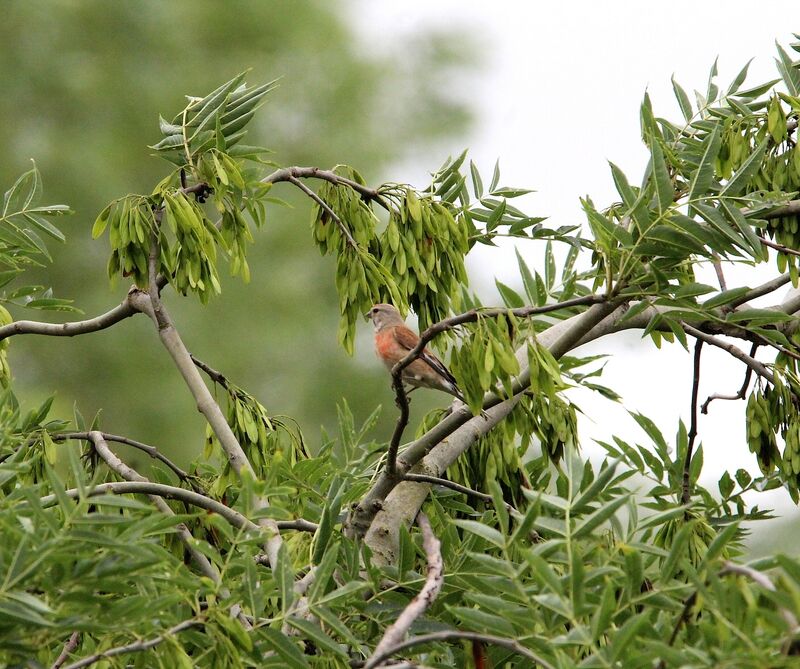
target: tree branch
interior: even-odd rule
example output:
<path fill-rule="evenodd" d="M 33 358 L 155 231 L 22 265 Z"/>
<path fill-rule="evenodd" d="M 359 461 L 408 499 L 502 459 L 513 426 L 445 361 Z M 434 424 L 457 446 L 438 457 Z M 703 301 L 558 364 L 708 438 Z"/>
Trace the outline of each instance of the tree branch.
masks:
<path fill-rule="evenodd" d="M 321 208 L 325 211 L 338 226 L 342 235 L 350 246 L 354 249 L 358 249 L 358 245 L 347 227 L 341 219 L 325 201 L 316 193 L 297 178 L 291 176 L 286 180 L 298 188 L 315 202 Z"/>
<path fill-rule="evenodd" d="M 762 244 L 779 252 L 789 255 L 800 256 L 800 251 L 793 249 L 782 244 L 777 243 L 770 240 L 764 237 L 758 236 L 758 238 Z"/>
<path fill-rule="evenodd" d="M 341 176 L 330 170 L 325 170 L 315 167 L 301 167 L 294 166 L 279 169 L 262 179 L 262 183 L 277 183 L 293 179 L 314 178 L 326 181 L 338 186 L 346 186 L 354 190 L 364 199 L 368 201 L 374 201 L 385 209 L 389 209 L 388 205 L 377 189 L 370 188 L 353 180 Z"/>
<path fill-rule="evenodd" d="M 110 469 L 129 482 L 150 483 L 150 481 L 141 475 L 134 469 L 123 462 L 111 451 L 102 433 L 98 431 L 90 431 L 88 437 L 95 451 Z M 202 573 L 216 583 L 220 583 L 220 575 L 218 571 L 205 555 L 196 549 L 194 538 L 185 523 L 178 523 L 177 530 L 179 537 Z M 173 511 L 160 495 L 150 494 L 148 496 L 160 512 L 171 517 L 175 515 Z"/>
<path fill-rule="evenodd" d="M 146 481 L 105 482 L 82 492 L 80 488 L 69 489 L 65 491 L 66 496 L 76 500 L 83 496 L 90 497 L 107 494 L 142 494 L 159 496 L 163 498 L 174 499 L 218 514 L 233 526 L 239 529 L 258 532 L 262 531 L 260 527 L 237 511 L 211 498 L 196 492 L 174 486 Z M 44 507 L 52 506 L 58 503 L 58 495 L 52 494 L 40 498 L 40 504 Z"/>
<path fill-rule="evenodd" d="M 491 495 L 472 489 L 444 478 L 440 478 L 423 474 L 407 473 L 402 476 L 402 480 L 420 483 L 425 483 L 442 486 L 463 494 L 489 503 L 493 503 L 493 499 Z"/>
<path fill-rule="evenodd" d="M 204 624 L 201 620 L 191 619 L 182 622 L 170 628 L 163 633 L 155 637 L 148 640 L 141 640 L 122 646 L 115 647 L 88 657 L 63 667 L 63 669 L 81 669 L 97 662 L 103 659 L 129 653 L 139 652 L 149 650 L 166 640 L 167 638 L 192 627 Z"/>
<path fill-rule="evenodd" d="M 554 666 L 515 640 L 497 636 L 466 631 L 454 630 L 445 630 L 412 637 L 394 646 L 380 656 L 372 655 L 370 667 L 378 667 L 395 654 L 416 646 L 429 643 L 459 640 L 464 639 L 502 647 L 512 651 L 537 663 L 545 669 L 554 669 Z M 354 667 L 362 666 L 366 669 L 366 665 L 362 665 L 355 663 L 350 664 Z"/>
<path fill-rule="evenodd" d="M 27 334 L 70 337 L 102 330 L 134 315 L 139 311 L 130 302 L 130 292 L 120 305 L 103 314 L 87 320 L 61 323 L 49 323 L 25 320 L 17 321 L 0 327 L 0 341 L 16 335 Z"/>
<path fill-rule="evenodd" d="M 392 656 L 396 652 L 395 648 L 402 642 L 413 622 L 421 616 L 436 598 L 441 589 L 443 582 L 444 565 L 441 553 L 441 544 L 434 534 L 427 518 L 424 513 L 420 512 L 417 519 L 423 538 L 423 546 L 428 564 L 426 580 L 420 591 L 411 601 L 400 614 L 395 622 L 386 629 L 382 638 L 365 664 L 363 669 L 373 669 L 381 664 L 382 660 Z"/>
<path fill-rule="evenodd" d="M 740 389 L 733 395 L 718 394 L 716 393 L 709 396 L 705 401 L 701 407 L 701 414 L 707 414 L 709 404 L 716 399 L 729 400 L 737 400 L 744 399 L 747 390 L 749 386 L 752 375 L 752 368 L 747 365 L 744 380 Z M 754 356 L 760 344 L 753 343 L 749 355 L 752 359 Z"/>
<path fill-rule="evenodd" d="M 758 218 L 766 220 L 787 216 L 800 215 L 800 200 L 792 200 L 786 204 L 767 213 L 758 215 Z"/>
<path fill-rule="evenodd" d="M 144 452 L 152 458 L 161 462 L 174 472 L 179 479 L 189 483 L 197 490 L 196 484 L 192 483 L 195 478 L 157 450 L 156 447 L 125 437 L 104 432 L 98 432 L 104 440 L 127 445 Z M 77 440 L 91 441 L 90 432 L 68 432 L 49 435 L 54 441 Z"/>
<path fill-rule="evenodd" d="M 743 295 L 725 305 L 726 308 L 732 310 L 739 306 L 759 297 L 766 295 L 778 289 L 790 281 L 790 274 L 787 272 L 755 288 L 750 290 Z"/>
<path fill-rule="evenodd" d="M 69 656 L 77 647 L 80 641 L 81 633 L 75 630 L 71 635 L 65 644 L 60 654 L 51 666 L 51 669 L 60 669 Z"/>
<path fill-rule="evenodd" d="M 683 467 L 681 504 L 686 505 L 690 502 L 691 496 L 691 482 L 690 471 L 694 445 L 698 430 L 697 425 L 698 420 L 697 413 L 697 407 L 700 373 L 700 369 L 701 355 L 703 343 L 703 339 L 698 339 L 695 343 L 693 365 L 693 376 L 691 396 L 691 421 L 688 436 L 688 442 Z"/>
<path fill-rule="evenodd" d="M 775 379 L 773 373 L 761 362 L 745 353 L 737 347 L 705 333 L 698 329 L 681 321 L 681 327 L 689 334 L 695 338 L 722 349 L 743 362 L 757 374 L 774 385 Z"/>
<path fill-rule="evenodd" d="M 148 294 L 138 290 L 131 293 L 129 297 L 136 308 L 148 314 L 157 326 L 159 337 L 185 381 L 196 402 L 198 410 L 203 414 L 217 437 L 233 469 L 240 478 L 247 476 L 258 479 L 242 448 L 227 422 L 219 406 L 214 399 L 195 366 L 166 309 L 159 299 L 156 277 L 156 265 L 158 257 L 158 233 L 154 230 L 152 234 L 148 261 L 149 279 L 149 289 Z M 272 569 L 276 568 L 278 551 L 282 542 L 277 525 L 273 519 L 264 517 L 258 523 L 268 531 L 265 549 L 270 558 Z M 255 501 L 259 509 L 268 508 L 268 503 L 265 498 L 259 496 Z"/>

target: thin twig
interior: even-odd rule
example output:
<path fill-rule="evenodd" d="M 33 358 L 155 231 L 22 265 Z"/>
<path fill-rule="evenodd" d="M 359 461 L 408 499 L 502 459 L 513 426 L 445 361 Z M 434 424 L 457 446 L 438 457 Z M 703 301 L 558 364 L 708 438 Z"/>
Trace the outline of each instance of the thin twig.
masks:
<path fill-rule="evenodd" d="M 175 500 L 219 514 L 233 526 L 239 529 L 259 532 L 264 529 L 247 518 L 236 510 L 200 493 L 183 488 L 152 482 L 125 481 L 100 484 L 90 489 L 85 490 L 84 494 L 88 497 L 106 494 L 147 494 Z M 313 522 L 303 519 L 274 521 L 277 529 L 293 530 L 311 532 L 315 532 L 318 526 Z M 39 500 L 43 507 L 52 506 L 59 502 L 55 494 L 44 496 Z M 70 498 L 77 499 L 81 497 L 81 489 L 67 489 L 64 494 Z"/>
<path fill-rule="evenodd" d="M 51 669 L 60 669 L 69 656 L 77 647 L 80 641 L 81 633 L 75 630 L 71 635 L 65 644 L 59 656 L 51 666 Z"/>
<path fill-rule="evenodd" d="M 130 446 L 144 452 L 152 458 L 160 461 L 173 471 L 180 480 L 189 482 L 196 489 L 193 480 L 197 477 L 194 477 L 174 463 L 167 457 L 160 453 L 156 447 L 125 437 L 104 432 L 100 432 L 103 439 Z M 66 432 L 68 433 L 50 434 L 51 438 L 55 441 L 74 440 L 90 440 L 89 432 Z"/>
<path fill-rule="evenodd" d="M 721 290 L 723 291 L 727 290 L 727 285 L 719 255 L 718 253 L 714 252 L 712 255 L 712 262 L 717 278 Z"/>
<path fill-rule="evenodd" d="M 209 376 L 210 379 L 227 390 L 229 389 L 230 384 L 226 376 L 220 372 L 212 368 L 207 364 L 192 354 L 190 354 L 190 358 L 195 365 Z"/>
<path fill-rule="evenodd" d="M 709 396 L 701 406 L 701 414 L 708 414 L 708 407 L 711 402 L 717 399 L 728 400 L 737 400 L 744 399 L 745 395 L 750 383 L 752 375 L 752 368 L 748 366 L 746 369 L 744 380 L 741 387 L 735 395 L 718 394 L 716 393 Z M 749 353 L 749 357 L 754 357 L 760 344 L 754 342 Z"/>
<path fill-rule="evenodd" d="M 687 333 L 694 337 L 714 346 L 722 349 L 743 362 L 757 374 L 774 385 L 775 379 L 773 373 L 761 362 L 745 353 L 739 348 L 693 327 L 682 321 L 681 326 Z"/>
<path fill-rule="evenodd" d="M 408 473 L 402 474 L 402 480 L 407 481 L 437 485 L 445 487 L 468 496 L 476 498 L 485 502 L 492 503 L 493 499 L 491 495 L 475 490 L 449 480 L 424 474 Z"/>
<path fill-rule="evenodd" d="M 218 514 L 233 526 L 237 528 L 256 532 L 260 532 L 261 528 L 239 512 L 211 498 L 196 492 L 174 486 L 152 482 L 130 481 L 123 482 L 111 482 L 97 485 L 93 488 L 81 490 L 77 488 L 65 490 L 63 494 L 73 499 L 78 499 L 83 496 L 90 497 L 107 494 L 137 494 L 154 495 L 165 498 L 177 500 Z M 52 494 L 40 498 L 39 502 L 44 507 L 52 506 L 58 503 L 58 495 Z"/>
<path fill-rule="evenodd" d="M 698 432 L 697 425 L 698 421 L 697 410 L 701 355 L 703 343 L 703 339 L 697 339 L 695 343 L 693 365 L 693 376 L 691 398 L 691 419 L 686 452 L 683 467 L 683 471 L 681 504 L 686 505 L 690 502 L 691 496 L 691 483 L 690 472 L 695 440 Z"/>
<path fill-rule="evenodd" d="M 689 617 L 698 597 L 698 591 L 694 590 L 687 598 L 679 616 L 678 616 L 667 644 L 670 648 L 674 645 L 681 628 L 689 619 Z M 657 666 L 657 669 L 666 669 L 666 661 L 662 658 Z"/>
<path fill-rule="evenodd" d="M 380 656 L 373 655 L 370 659 L 372 665 L 360 665 L 356 663 L 350 663 L 354 667 L 360 666 L 365 669 L 369 666 L 378 667 L 392 655 L 416 646 L 430 643 L 447 641 L 464 640 L 476 641 L 505 648 L 512 651 L 537 663 L 545 669 L 554 669 L 554 666 L 515 640 L 498 636 L 458 630 L 445 630 L 411 637 L 394 646 Z"/>
<path fill-rule="evenodd" d="M 149 650 L 166 640 L 167 638 L 192 627 L 204 624 L 201 620 L 191 619 L 182 622 L 170 628 L 163 633 L 148 640 L 141 640 L 122 646 L 115 647 L 88 657 L 63 667 L 63 669 L 81 669 L 97 662 L 102 659 L 130 653 L 139 652 Z"/>
<path fill-rule="evenodd" d="M 262 183 L 275 183 L 292 180 L 290 179 L 314 178 L 326 181 L 338 186 L 346 186 L 357 192 L 364 200 L 376 202 L 385 209 L 390 210 L 388 205 L 377 189 L 370 188 L 353 180 L 341 176 L 330 170 L 323 170 L 317 167 L 301 167 L 294 166 L 279 169 L 262 179 Z"/>
<path fill-rule="evenodd" d="M 396 652 L 395 647 L 402 642 L 414 621 L 423 615 L 438 595 L 443 584 L 444 565 L 441 553 L 441 544 L 434 534 L 429 522 L 424 513 L 420 512 L 417 518 L 418 524 L 422 532 L 422 541 L 427 561 L 427 573 L 425 582 L 420 591 L 409 603 L 400 614 L 394 623 L 387 628 L 378 644 L 364 666 L 364 669 L 373 669 L 381 664 L 382 660 L 392 656 Z"/>
<path fill-rule="evenodd" d="M 785 254 L 789 255 L 800 256 L 800 251 L 793 249 L 782 244 L 777 243 L 770 240 L 764 237 L 758 236 L 758 238 L 762 244 L 768 247 Z"/>
<path fill-rule="evenodd" d="M 347 242 L 353 249 L 358 249 L 358 245 L 347 227 L 341 219 L 327 203 L 316 193 L 297 178 L 291 176 L 286 180 L 298 188 L 304 193 L 318 204 L 331 218 L 336 223 Z"/>

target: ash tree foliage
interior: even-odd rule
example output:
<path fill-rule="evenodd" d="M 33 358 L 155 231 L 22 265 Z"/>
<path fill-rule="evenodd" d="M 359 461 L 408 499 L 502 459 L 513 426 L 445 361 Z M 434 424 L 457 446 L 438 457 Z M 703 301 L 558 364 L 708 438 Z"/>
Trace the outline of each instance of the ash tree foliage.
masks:
<path fill-rule="evenodd" d="M 502 186 L 498 167 L 483 176 L 464 154 L 447 160 L 422 190 L 403 183 L 372 185 L 354 167 L 275 166 L 265 148 L 248 144 L 247 124 L 276 85 L 246 83 L 242 74 L 162 119 L 151 149 L 170 164 L 151 193 L 122 195 L 99 213 L 91 234 L 110 246 L 109 277 L 130 287 L 121 303 L 103 314 L 57 324 L 16 318 L 27 310 L 76 310 L 70 301 L 24 281 L 27 269 L 49 262 L 46 238 L 64 241 L 54 221 L 69 208 L 45 204 L 35 166 L 5 193 L 0 221 L 0 373 L 0 529 L 0 656 L 5 665 L 32 667 L 570 667 L 796 667 L 800 608 L 800 562 L 784 554 L 749 562 L 743 549 L 746 525 L 771 515 L 757 505 L 760 492 L 782 487 L 796 503 L 800 486 L 800 334 L 797 330 L 800 162 L 797 129 L 800 108 L 800 43 L 778 51 L 776 80 L 747 83 L 747 68 L 721 88 L 713 67 L 706 88 L 691 97 L 674 81 L 682 119 L 660 118 L 646 96 L 641 108 L 641 135 L 651 159 L 637 182 L 610 166 L 620 201 L 602 204 L 583 199 L 587 225 L 553 228 L 513 204 L 526 190 Z M 342 399 L 337 433 L 310 437 L 289 417 L 276 415 L 214 366 L 214 350 L 188 352 L 169 307 L 179 299 L 217 300 L 222 270 L 249 280 L 247 253 L 262 227 L 282 225 L 280 192 L 298 188 L 310 203 L 310 242 L 335 258 L 341 345 L 352 352 L 360 317 L 375 302 L 390 302 L 418 317 L 422 340 L 391 372 L 398 421 L 392 434 L 375 433 L 377 410 L 360 425 Z M 14 336 L 77 336 L 116 326 L 129 317 L 153 321 L 152 336 L 140 346 L 161 346 L 207 424 L 207 440 L 187 469 L 99 418 L 51 416 L 50 399 L 25 409 L 13 393 L 8 357 Z M 630 413 L 641 429 L 641 444 L 613 437 L 600 465 L 582 458 L 571 388 L 583 386 L 611 403 L 621 399 L 601 383 L 602 357 L 581 357 L 580 345 L 634 328 L 656 345 L 677 342 L 694 355 L 689 421 L 664 432 L 645 415 Z M 697 483 L 704 463 L 697 418 L 724 400 L 741 401 L 743 439 L 730 448 L 749 448 L 762 473 L 726 472 L 713 490 Z M 412 409 L 400 376 L 425 343 L 445 356 L 467 399 L 421 417 L 417 435 L 406 432 Z M 464 260 L 473 247 L 510 236 L 519 239 L 519 290 L 497 283 L 501 305 L 483 306 L 468 289 Z M 743 385 L 736 393 L 712 395 L 698 408 L 703 349 L 721 347 L 742 371 Z M 744 277 L 759 263 L 774 266 L 774 279 L 751 286 Z M 136 449 L 152 457 L 150 470 L 138 472 L 125 462 Z M 700 282 L 709 267 L 716 271 L 717 284 Z"/>

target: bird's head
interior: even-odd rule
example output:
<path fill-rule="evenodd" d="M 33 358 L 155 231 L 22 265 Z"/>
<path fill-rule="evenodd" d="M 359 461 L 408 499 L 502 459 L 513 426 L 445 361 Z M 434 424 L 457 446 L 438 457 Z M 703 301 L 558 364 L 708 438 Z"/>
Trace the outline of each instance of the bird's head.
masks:
<path fill-rule="evenodd" d="M 371 319 L 377 332 L 386 328 L 404 324 L 404 320 L 397 308 L 390 304 L 381 303 L 373 305 L 369 311 L 365 315 L 366 319 Z"/>

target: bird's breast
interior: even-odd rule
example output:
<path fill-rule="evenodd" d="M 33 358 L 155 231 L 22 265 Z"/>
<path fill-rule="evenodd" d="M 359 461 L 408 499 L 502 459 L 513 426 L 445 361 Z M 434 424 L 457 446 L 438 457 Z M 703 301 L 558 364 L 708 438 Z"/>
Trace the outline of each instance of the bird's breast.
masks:
<path fill-rule="evenodd" d="M 375 338 L 375 350 L 377 355 L 386 364 L 391 367 L 402 357 L 399 345 L 397 343 L 392 329 L 385 329 L 376 333 Z"/>

